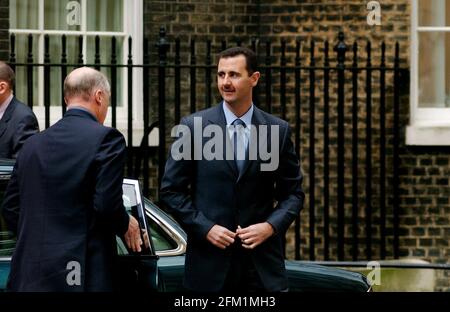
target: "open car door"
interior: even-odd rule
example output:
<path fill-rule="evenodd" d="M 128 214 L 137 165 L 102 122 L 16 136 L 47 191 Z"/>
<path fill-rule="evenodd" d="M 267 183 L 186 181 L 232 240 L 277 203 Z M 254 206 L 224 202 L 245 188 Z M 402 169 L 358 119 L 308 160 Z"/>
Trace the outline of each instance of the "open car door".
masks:
<path fill-rule="evenodd" d="M 143 243 L 141 247 L 142 251 L 136 254 L 127 247 L 122 237 L 117 237 L 117 244 L 119 257 L 118 274 L 120 278 L 119 283 L 119 290 L 124 292 L 145 291 L 158 291 L 158 270 L 157 263 L 158 257 L 156 254 L 151 238 L 150 228 L 147 223 L 145 215 L 143 199 L 138 180 L 128 179 L 124 179 L 123 184 L 123 199 L 124 205 L 129 214 L 135 217 L 139 224 L 141 231 L 141 238 Z"/>

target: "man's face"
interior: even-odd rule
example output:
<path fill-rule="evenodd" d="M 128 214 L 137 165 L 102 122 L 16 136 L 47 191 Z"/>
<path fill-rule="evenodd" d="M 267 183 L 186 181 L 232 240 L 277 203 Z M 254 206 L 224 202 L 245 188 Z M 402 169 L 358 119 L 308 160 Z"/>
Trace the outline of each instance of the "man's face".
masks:
<path fill-rule="evenodd" d="M 252 90 L 257 84 L 259 76 L 259 72 L 254 72 L 250 77 L 246 68 L 246 59 L 244 55 L 238 55 L 234 57 L 220 58 L 218 66 L 218 89 L 223 99 L 232 106 L 236 106 L 248 104 L 252 102 Z"/>

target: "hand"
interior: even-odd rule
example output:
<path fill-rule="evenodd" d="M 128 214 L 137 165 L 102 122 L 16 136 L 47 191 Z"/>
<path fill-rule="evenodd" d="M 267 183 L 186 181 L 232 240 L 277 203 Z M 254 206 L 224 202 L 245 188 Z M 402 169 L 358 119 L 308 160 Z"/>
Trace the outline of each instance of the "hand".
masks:
<path fill-rule="evenodd" d="M 145 248 L 149 248 L 150 246 L 150 242 L 148 234 L 148 233 L 149 232 L 144 229 L 140 230 L 142 231 L 142 236 L 144 240 L 144 244 Z"/>
<path fill-rule="evenodd" d="M 128 229 L 124 236 L 126 244 L 133 252 L 139 252 L 141 251 L 141 247 L 142 241 L 140 235 L 140 228 L 137 220 L 132 216 L 130 216 Z"/>
<path fill-rule="evenodd" d="M 238 227 L 236 232 L 242 243 L 242 247 L 248 249 L 252 249 L 261 244 L 271 236 L 274 234 L 274 230 L 271 224 L 266 222 L 251 225 L 245 228 Z"/>
<path fill-rule="evenodd" d="M 208 241 L 212 243 L 213 245 L 222 249 L 224 249 L 234 243 L 234 239 L 236 235 L 237 234 L 233 232 L 222 226 L 216 224 L 211 228 L 206 237 Z"/>

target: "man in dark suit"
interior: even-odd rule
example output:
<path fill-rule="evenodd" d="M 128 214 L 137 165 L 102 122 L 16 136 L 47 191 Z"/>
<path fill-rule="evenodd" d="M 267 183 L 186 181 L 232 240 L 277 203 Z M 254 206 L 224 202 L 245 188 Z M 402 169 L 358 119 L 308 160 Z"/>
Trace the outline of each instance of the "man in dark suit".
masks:
<path fill-rule="evenodd" d="M 17 243 L 12 259 L 8 287 L 9 291 L 114 291 L 115 256 L 117 252 L 115 235 L 125 235 L 126 244 L 134 251 L 140 251 L 140 232 L 138 222 L 125 211 L 122 199 L 122 185 L 125 156 L 125 141 L 121 133 L 115 129 L 103 126 L 106 117 L 110 95 L 110 87 L 105 75 L 93 69 L 85 67 L 73 70 L 64 81 L 64 94 L 68 110 L 62 119 L 46 130 L 29 138 L 24 145 L 17 159 L 3 202 L 3 216 L 9 228 L 17 234 Z"/>
<path fill-rule="evenodd" d="M 251 50 L 239 47 L 226 50 L 220 54 L 218 66 L 218 88 L 224 101 L 212 108 L 196 113 L 182 120 L 183 134 L 172 146 L 161 185 L 161 198 L 167 208 L 182 224 L 188 233 L 188 241 L 185 268 L 184 287 L 194 291 L 287 291 L 288 285 L 285 269 L 282 241 L 286 231 L 302 208 L 304 197 L 301 187 L 302 179 L 298 160 L 294 151 L 288 123 L 257 108 L 252 102 L 252 89 L 257 85 L 260 74 L 256 69 L 256 56 Z M 211 147 L 209 138 L 214 131 L 221 144 L 210 149 L 213 153 L 223 149 L 223 158 L 220 151 L 214 159 L 207 155 L 200 155 Z M 260 153 L 264 144 L 276 160 L 274 168 L 270 168 L 267 157 Z M 189 143 L 180 148 L 186 157 L 180 157 L 174 152 L 182 140 Z M 210 133 L 198 139 L 198 130 L 202 133 Z M 255 150 L 260 152 L 255 157 Z M 267 132 L 262 131 L 266 126 Z"/>
<path fill-rule="evenodd" d="M 30 108 L 16 99 L 13 95 L 12 92 L 14 85 L 15 75 L 10 66 L 5 63 L 0 61 L 0 158 L 16 158 L 19 151 L 26 139 L 39 131 L 39 126 L 36 117 Z"/>

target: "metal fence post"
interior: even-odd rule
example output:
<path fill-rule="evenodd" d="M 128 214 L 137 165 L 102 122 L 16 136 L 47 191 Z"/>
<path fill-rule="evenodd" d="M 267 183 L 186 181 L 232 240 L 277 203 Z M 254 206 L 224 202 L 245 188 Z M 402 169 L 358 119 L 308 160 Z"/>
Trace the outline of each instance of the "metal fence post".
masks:
<path fill-rule="evenodd" d="M 49 128 L 50 124 L 50 66 L 48 65 L 50 62 L 49 45 L 49 41 L 50 39 L 48 34 L 47 33 L 44 37 L 44 92 L 44 97 L 45 119 L 45 129 Z"/>
<path fill-rule="evenodd" d="M 195 39 L 193 38 L 190 43 L 191 56 L 190 61 L 190 108 L 190 112 L 193 113 L 196 111 L 196 65 L 195 44 Z"/>
<path fill-rule="evenodd" d="M 27 95 L 28 105 L 32 110 L 33 106 L 33 97 L 34 99 L 33 92 L 34 85 L 33 80 L 33 38 L 32 34 L 28 34 L 28 44 L 27 65 L 27 82 L 28 93 Z"/>
<path fill-rule="evenodd" d="M 272 87 L 271 60 L 271 42 L 268 40 L 266 43 L 266 48 L 265 67 L 266 65 L 265 74 L 265 87 L 266 107 L 266 111 L 271 114 L 272 102 Z"/>
<path fill-rule="evenodd" d="M 78 38 L 78 61 L 77 61 L 80 68 L 82 66 L 84 61 L 83 60 L 83 37 L 81 34 Z"/>
<path fill-rule="evenodd" d="M 63 117 L 66 111 L 66 104 L 64 100 L 64 81 L 67 75 L 67 55 L 66 36 L 62 34 L 61 41 L 62 46 L 61 61 L 61 96 L 62 102 L 61 100 L 62 110 L 62 115 Z"/>
<path fill-rule="evenodd" d="M 158 49 L 159 62 L 158 67 L 158 94 L 159 102 L 158 109 L 159 131 L 159 142 L 158 165 L 158 187 L 160 186 L 163 173 L 164 173 L 165 163 L 165 153 L 166 155 L 165 146 L 165 127 L 166 123 L 165 118 L 165 73 L 165 68 L 167 64 L 167 51 L 170 46 L 168 41 L 166 37 L 166 33 L 165 29 L 161 26 L 159 34 L 159 39 L 156 45 Z"/>
<path fill-rule="evenodd" d="M 205 95 L 205 108 L 207 108 L 211 107 L 212 91 L 211 84 L 212 86 L 211 72 L 212 74 L 211 66 L 212 62 L 211 53 L 211 41 L 209 38 L 206 43 L 206 59 L 205 66 L 206 64 L 205 71 L 205 88 L 206 86 Z"/>
<path fill-rule="evenodd" d="M 178 125 L 180 121 L 181 115 L 180 117 L 181 111 L 180 113 L 181 107 L 181 76 L 180 78 L 181 73 L 181 69 L 180 64 L 181 64 L 180 49 L 180 39 L 178 38 L 176 39 L 175 52 L 175 86 L 174 90 L 175 102 L 175 108 L 174 110 L 175 114 L 175 119 L 174 121 L 175 125 Z"/>
<path fill-rule="evenodd" d="M 99 71 L 100 71 L 100 65 L 101 61 L 100 54 L 100 38 L 97 34 L 95 37 L 95 51 L 94 60 L 95 66 L 94 68 Z"/>
<path fill-rule="evenodd" d="M 281 118 L 285 120 L 286 120 L 286 62 L 287 64 L 286 55 L 286 41 L 283 39 L 281 42 L 281 53 L 280 66 L 281 64 L 280 73 L 280 102 Z"/>
<path fill-rule="evenodd" d="M 386 183 L 386 176 L 385 172 L 386 162 L 386 137 L 385 120 L 386 116 L 385 101 L 385 72 L 386 74 L 385 66 L 385 52 L 386 46 L 383 40 L 381 47 L 380 81 L 380 106 L 379 110 L 380 126 L 380 180 L 379 184 L 380 188 L 379 202 L 380 216 L 380 257 L 383 261 L 386 257 Z"/>
<path fill-rule="evenodd" d="M 143 175 L 143 188 L 144 196 L 149 196 L 149 157 L 148 148 L 149 142 L 148 138 L 149 128 L 149 109 L 151 104 L 150 89 L 150 72 L 149 67 L 150 59 L 149 52 L 149 43 L 147 38 L 144 38 L 143 42 L 144 46 L 144 50 L 143 63 L 144 61 L 143 70 L 143 109 L 144 135 L 142 140 L 141 149 L 143 161 L 143 167 L 142 165 Z M 135 176 L 139 176 L 140 163 L 136 168 Z"/>
<path fill-rule="evenodd" d="M 324 53 L 324 92 L 323 125 L 323 146 L 324 150 L 323 173 L 324 180 L 323 199 L 323 236 L 324 260 L 329 260 L 330 230 L 329 232 L 330 200 L 330 191 L 329 166 L 330 168 L 329 159 L 329 149 L 330 141 L 329 136 L 330 132 L 329 127 L 329 101 L 330 103 L 329 94 L 330 68 L 329 67 L 329 42 L 325 40 Z"/>
<path fill-rule="evenodd" d="M 112 115 L 111 119 L 113 128 L 116 128 L 117 112 L 117 68 L 116 63 L 117 65 L 116 46 L 116 38 L 113 36 L 111 39 L 111 65 L 112 65 L 110 70 L 111 76 L 111 84 L 112 88 L 111 93 L 111 111 Z"/>
<path fill-rule="evenodd" d="M 301 62 L 300 52 L 301 48 L 301 44 L 298 39 L 296 42 L 295 75 L 295 137 L 295 145 L 296 155 L 301 163 L 300 144 L 301 120 L 301 115 L 300 111 L 301 107 L 301 72 L 300 68 Z M 295 222 L 295 259 L 300 260 L 301 237 L 300 233 L 301 229 L 301 223 L 300 214 L 297 214 Z"/>
<path fill-rule="evenodd" d="M 394 114 L 393 153 L 393 231 L 394 237 L 393 246 L 395 259 L 399 259 L 399 210 L 400 206 L 399 189 L 400 182 L 399 175 L 400 159 L 399 155 L 400 137 L 399 129 L 400 127 L 400 95 L 399 91 L 400 77 L 400 70 L 399 43 L 396 41 L 395 48 L 394 73 Z"/>
<path fill-rule="evenodd" d="M 367 260 L 371 260 L 372 256 L 372 84 L 371 46 L 371 41 L 368 40 L 366 50 L 367 50 L 366 91 L 366 197 L 365 195 L 366 203 L 365 217 L 366 219 L 366 256 Z"/>
<path fill-rule="evenodd" d="M 344 99 L 345 79 L 345 54 L 347 50 L 347 46 L 344 41 L 344 34 L 341 30 L 338 35 L 338 42 L 334 49 L 337 54 L 338 92 L 338 163 L 338 204 L 337 208 L 338 214 L 337 218 L 338 220 L 338 260 L 343 260 L 344 258 L 344 204 L 344 190 L 345 192 L 344 183 L 344 164 L 345 160 L 344 155 L 344 105 L 345 97 Z"/>
<path fill-rule="evenodd" d="M 358 207 L 359 203 L 358 192 L 358 70 L 357 65 L 358 53 L 358 46 L 356 40 L 353 45 L 352 84 L 352 260 L 357 262 L 359 253 L 358 248 Z"/>
<path fill-rule="evenodd" d="M 311 261 L 315 261 L 315 190 L 315 122 L 315 74 L 316 67 L 315 58 L 315 42 L 312 38 L 311 43 L 310 51 L 309 90 L 309 159 L 309 207 L 309 233 L 310 237 L 309 238 L 309 256 Z"/>
<path fill-rule="evenodd" d="M 128 96 L 127 100 L 128 104 L 127 119 L 127 129 L 128 147 L 127 166 L 129 176 L 132 176 L 133 142 L 133 131 L 132 127 L 133 121 L 133 69 L 132 46 L 132 39 L 130 36 L 128 39 L 128 51 L 127 70 Z"/>
<path fill-rule="evenodd" d="M 16 62 L 15 45 L 15 34 L 11 34 L 10 39 L 10 55 L 9 59 L 10 67 L 11 67 L 14 72 L 15 70 L 15 65 L 14 63 Z"/>

